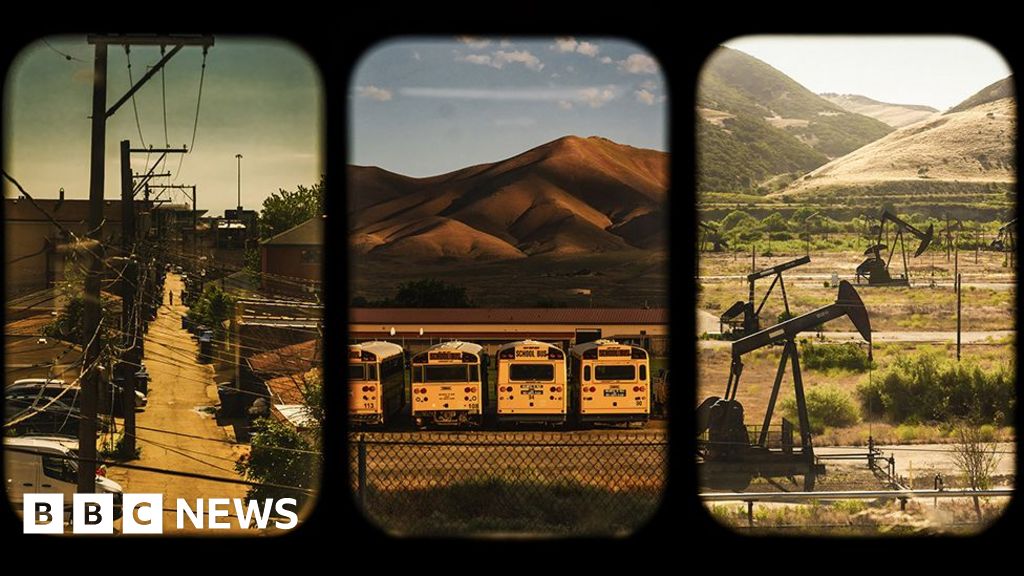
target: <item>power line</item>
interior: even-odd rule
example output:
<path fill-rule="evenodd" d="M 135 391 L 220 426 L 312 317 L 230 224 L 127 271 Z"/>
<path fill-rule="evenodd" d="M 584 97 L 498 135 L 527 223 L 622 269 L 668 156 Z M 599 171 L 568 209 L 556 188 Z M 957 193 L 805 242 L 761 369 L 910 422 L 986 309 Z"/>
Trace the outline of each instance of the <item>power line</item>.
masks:
<path fill-rule="evenodd" d="M 311 495 L 315 495 L 317 491 L 308 488 L 272 483 L 256 482 L 235 478 L 228 478 L 198 473 L 181 471 L 100 459 L 86 459 L 81 457 L 52 454 L 34 450 L 5 445 L 4 449 L 9 451 L 39 455 L 98 466 L 105 465 L 109 468 L 116 467 L 168 475 L 225 483 L 299 491 Z"/>
<path fill-rule="evenodd" d="M 204 46 L 201 68 L 201 72 L 199 84 L 192 138 L 189 148 L 189 152 L 194 151 L 199 117 L 202 92 L 203 87 L 208 49 Z M 176 181 L 185 155 L 181 154 L 179 157 L 179 163 L 172 181 Z"/>
<path fill-rule="evenodd" d="M 134 114 L 134 117 L 141 143 L 144 148 L 147 148 L 143 135 L 134 92 L 133 92 L 131 97 Z M 130 57 L 130 46 L 126 44 L 124 47 L 126 53 L 128 77 L 130 86 L 134 86 L 134 81 L 132 75 L 132 67 Z"/>
<path fill-rule="evenodd" d="M 44 38 L 41 38 L 42 42 L 51 50 L 59 55 L 63 57 L 68 61 L 75 61 L 85 63 L 89 63 L 89 61 L 76 57 L 64 52 L 59 50 L 53 46 Z"/>

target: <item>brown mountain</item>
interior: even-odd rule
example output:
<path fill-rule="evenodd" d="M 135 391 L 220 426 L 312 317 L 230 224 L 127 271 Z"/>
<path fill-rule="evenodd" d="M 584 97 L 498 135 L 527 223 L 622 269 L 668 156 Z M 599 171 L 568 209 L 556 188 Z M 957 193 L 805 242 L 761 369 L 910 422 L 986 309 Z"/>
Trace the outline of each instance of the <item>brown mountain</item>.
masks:
<path fill-rule="evenodd" d="M 540 254 L 562 255 L 664 247 L 665 201 L 668 186 L 667 153 L 619 144 L 603 138 L 567 136 L 499 162 L 474 166 L 443 175 L 426 178 L 409 178 L 374 167 L 348 166 L 350 243 L 358 253 L 409 258 L 419 261 L 460 260 L 508 260 Z"/>

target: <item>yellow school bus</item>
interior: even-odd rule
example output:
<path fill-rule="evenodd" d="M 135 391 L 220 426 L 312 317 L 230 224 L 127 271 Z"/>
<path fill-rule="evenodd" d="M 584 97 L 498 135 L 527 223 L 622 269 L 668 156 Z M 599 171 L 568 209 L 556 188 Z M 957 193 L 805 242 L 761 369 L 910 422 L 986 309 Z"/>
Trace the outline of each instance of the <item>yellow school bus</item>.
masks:
<path fill-rule="evenodd" d="M 532 340 L 523 340 L 503 345 L 498 349 L 496 366 L 497 408 L 497 423 L 521 423 L 538 422 L 560 424 L 566 423 L 568 394 L 565 356 L 561 349 L 551 344 Z"/>
<path fill-rule="evenodd" d="M 419 428 L 430 424 L 442 426 L 480 426 L 483 422 L 483 410 L 487 403 L 487 355 L 481 345 L 459 341 L 450 341 L 435 345 L 411 358 L 412 418 Z"/>
<path fill-rule="evenodd" d="M 405 403 L 404 390 L 404 355 L 402 347 L 393 343 L 382 341 L 373 341 L 349 346 L 349 417 L 351 423 L 382 425 L 399 414 Z"/>
<path fill-rule="evenodd" d="M 614 423 L 647 422 L 650 412 L 650 393 L 649 356 L 643 348 L 604 339 L 573 346 L 570 351 L 570 388 L 574 412 L 581 423 L 592 422 Z"/>

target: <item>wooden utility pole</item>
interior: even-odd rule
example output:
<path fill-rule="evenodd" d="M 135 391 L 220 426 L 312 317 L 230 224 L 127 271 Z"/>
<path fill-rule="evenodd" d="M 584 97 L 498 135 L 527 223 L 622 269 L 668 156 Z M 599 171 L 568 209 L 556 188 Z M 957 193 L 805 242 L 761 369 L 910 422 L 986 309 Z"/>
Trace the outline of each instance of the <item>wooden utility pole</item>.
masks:
<path fill-rule="evenodd" d="M 122 230 L 121 239 L 122 253 L 126 260 L 121 279 L 122 293 L 122 334 L 125 352 L 124 356 L 118 366 L 122 389 L 121 398 L 124 423 L 124 434 L 121 444 L 123 451 L 122 456 L 134 457 L 136 446 L 135 399 L 135 374 L 140 368 L 141 355 L 139 346 L 142 336 L 139 327 L 139 316 L 136 312 L 136 290 L 140 284 L 136 260 L 141 251 L 135 249 L 136 233 L 132 170 L 130 163 L 130 142 L 124 139 L 120 144 L 120 151 L 122 186 L 121 194 L 122 208 Z"/>
<path fill-rule="evenodd" d="M 84 292 L 82 347 L 84 351 L 80 393 L 79 450 L 78 493 L 95 493 L 97 399 L 100 372 L 99 353 L 103 343 L 99 337 L 101 322 L 101 277 L 105 259 L 102 230 L 104 205 L 106 120 L 123 105 L 185 45 L 198 45 L 207 48 L 213 45 L 213 36 L 101 35 L 88 35 L 87 42 L 95 46 L 91 127 L 91 146 L 88 226 L 89 268 L 85 281 Z M 175 46 L 137 82 L 111 107 L 107 109 L 107 54 L 109 45 L 129 46 L 134 45 Z"/>
<path fill-rule="evenodd" d="M 78 471 L 78 493 L 95 493 L 96 445 L 96 424 L 99 377 L 98 365 L 99 353 L 102 343 L 98 337 L 92 337 L 99 332 L 101 308 L 100 302 L 101 276 L 104 254 L 101 230 L 104 201 L 104 168 L 106 104 L 107 44 L 96 44 L 94 61 L 92 117 L 91 127 L 90 200 L 87 226 L 89 243 L 93 245 L 89 251 L 89 270 L 85 278 L 82 340 L 81 344 L 84 352 L 80 389 L 79 454 L 81 460 Z"/>

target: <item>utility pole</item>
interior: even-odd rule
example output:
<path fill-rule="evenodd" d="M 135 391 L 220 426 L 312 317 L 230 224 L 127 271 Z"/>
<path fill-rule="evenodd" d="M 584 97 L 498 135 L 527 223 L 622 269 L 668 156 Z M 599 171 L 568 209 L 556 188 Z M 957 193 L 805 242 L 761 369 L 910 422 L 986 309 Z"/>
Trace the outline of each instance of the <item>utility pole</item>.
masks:
<path fill-rule="evenodd" d="M 78 493 L 95 493 L 96 447 L 96 425 L 98 390 L 98 364 L 101 342 L 92 336 L 98 332 L 101 320 L 100 291 L 104 251 L 102 242 L 101 225 L 103 219 L 105 166 L 104 162 L 105 142 L 107 60 L 107 43 L 96 44 L 94 60 L 92 115 L 91 122 L 91 150 L 88 235 L 92 248 L 89 252 L 89 270 L 85 279 L 82 342 L 84 353 L 80 389 L 79 447 Z"/>
<path fill-rule="evenodd" d="M 123 456 L 134 457 L 136 448 L 135 393 L 136 388 L 135 375 L 139 368 L 141 357 L 139 345 L 141 334 L 139 327 L 139 316 L 135 313 L 137 288 L 140 284 L 136 259 L 141 252 L 133 248 L 136 240 L 134 198 L 133 190 L 134 186 L 130 162 L 130 142 L 123 139 L 120 143 L 121 172 L 122 182 L 121 196 L 122 208 L 122 229 L 121 240 L 122 252 L 126 262 L 120 284 L 122 288 L 122 320 L 121 325 L 125 356 L 118 364 L 122 389 L 121 398 L 124 423 L 124 436 L 122 440 Z"/>
<path fill-rule="evenodd" d="M 103 343 L 98 336 L 101 323 L 101 278 L 105 257 L 102 232 L 104 202 L 106 121 L 123 105 L 185 45 L 213 46 L 213 36 L 101 35 L 88 35 L 87 42 L 95 46 L 91 127 L 90 177 L 88 225 L 89 257 L 89 271 L 85 278 L 84 295 L 82 346 L 84 352 L 80 391 L 79 450 L 78 493 L 95 493 L 96 445 L 96 428 L 99 375 L 99 352 Z M 107 52 L 110 44 L 127 47 L 135 45 L 175 46 L 137 82 L 111 107 L 107 109 Z"/>
<path fill-rule="evenodd" d="M 237 209 L 239 213 L 237 218 L 241 219 L 242 203 L 241 204 L 240 194 L 241 190 L 240 183 L 240 162 L 243 157 L 240 153 L 235 155 L 238 162 L 238 171 L 237 169 L 238 177 L 238 190 Z"/>

